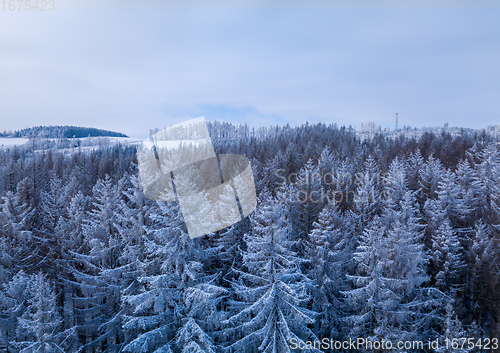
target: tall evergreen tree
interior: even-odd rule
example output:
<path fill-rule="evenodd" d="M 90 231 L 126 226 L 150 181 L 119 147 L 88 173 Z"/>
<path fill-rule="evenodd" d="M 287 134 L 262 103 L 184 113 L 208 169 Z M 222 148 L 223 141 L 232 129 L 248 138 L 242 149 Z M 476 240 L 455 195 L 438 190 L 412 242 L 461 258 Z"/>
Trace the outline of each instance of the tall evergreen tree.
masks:
<path fill-rule="evenodd" d="M 463 289 L 462 280 L 465 274 L 464 269 L 463 255 L 464 250 L 457 236 L 457 233 L 450 226 L 448 222 L 444 222 L 436 231 L 433 235 L 432 258 L 433 275 L 435 276 L 435 286 L 443 292 L 454 296 L 456 292 Z"/>
<path fill-rule="evenodd" d="M 308 279 L 299 271 L 302 260 L 291 250 L 290 231 L 284 207 L 267 194 L 261 195 L 263 199 L 258 210 L 252 217 L 252 233 L 245 235 L 248 250 L 243 254 L 244 271 L 239 272 L 239 279 L 232 284 L 239 300 L 232 305 L 236 313 L 227 320 L 229 333 L 234 331 L 235 341 L 227 348 L 231 351 L 246 352 L 260 351 L 265 352 L 291 352 L 290 341 L 294 339 L 305 344 L 305 341 L 315 339 L 314 333 L 306 326 L 314 324 L 315 313 L 303 307 L 311 299 L 306 290 Z"/>
<path fill-rule="evenodd" d="M 138 293 L 126 295 L 123 299 L 132 307 L 132 315 L 127 317 L 124 327 L 132 339 L 124 348 L 124 352 L 167 352 L 175 347 L 176 338 L 182 341 L 194 326 L 196 316 L 189 310 L 194 308 L 186 303 L 189 291 L 198 288 L 200 294 L 201 287 L 196 287 L 202 278 L 207 281 L 203 271 L 203 252 L 200 248 L 199 239 L 190 239 L 184 224 L 182 215 L 179 207 L 172 204 L 168 205 L 160 203 L 158 213 L 151 215 L 154 225 L 146 228 L 148 240 L 147 245 L 148 257 L 145 261 L 144 266 L 145 276 L 139 278 L 139 284 Z M 176 334 L 176 329 L 182 327 L 182 321 L 193 323 L 192 327 L 184 327 L 185 331 Z M 216 290 L 216 286 L 210 286 L 207 291 Z M 197 337 L 202 340 L 206 338 L 205 334 Z"/>
<path fill-rule="evenodd" d="M 346 334 L 345 326 L 342 318 L 348 314 L 348 308 L 341 293 L 349 288 L 346 278 L 346 273 L 351 273 L 354 266 L 352 259 L 357 240 L 354 230 L 354 217 L 345 216 L 340 213 L 335 202 L 330 202 L 322 210 L 311 234 L 312 247 L 307 256 L 311 262 L 310 270 L 307 275 L 311 279 L 312 309 L 320 314 L 315 324 L 315 331 L 319 337 L 328 337 L 339 340 Z"/>
<path fill-rule="evenodd" d="M 108 175 L 104 180 L 99 180 L 93 190 L 93 197 L 92 208 L 86 217 L 83 229 L 84 243 L 81 253 L 73 253 L 75 260 L 79 262 L 79 267 L 75 267 L 73 275 L 81 293 L 76 300 L 78 316 L 78 330 L 86 339 L 82 350 L 89 351 L 97 349 L 107 352 L 115 352 L 123 341 L 120 319 L 122 314 L 120 302 L 120 290 L 128 285 L 122 276 L 127 267 L 122 267 L 119 260 L 123 246 L 117 226 L 117 211 L 120 201 L 120 190 L 113 184 L 111 179 Z"/>
<path fill-rule="evenodd" d="M 62 321 L 57 308 L 56 294 L 51 287 L 43 273 L 33 274 L 29 281 L 26 290 L 26 308 L 22 316 L 18 318 L 17 337 L 16 345 L 21 353 L 66 351 L 69 346 L 74 335 L 74 330 L 70 329 L 64 330 Z"/>

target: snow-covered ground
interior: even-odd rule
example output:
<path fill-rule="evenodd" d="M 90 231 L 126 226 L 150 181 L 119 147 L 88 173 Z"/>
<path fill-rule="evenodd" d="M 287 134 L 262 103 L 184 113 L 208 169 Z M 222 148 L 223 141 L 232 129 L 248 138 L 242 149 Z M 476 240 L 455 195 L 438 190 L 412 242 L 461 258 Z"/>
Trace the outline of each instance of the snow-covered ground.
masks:
<path fill-rule="evenodd" d="M 136 138 L 114 137 L 87 137 L 85 138 L 80 138 L 70 139 L 74 142 L 72 147 L 58 148 L 58 151 L 66 153 L 71 153 L 77 151 L 92 151 L 98 149 L 102 147 L 112 146 L 117 144 L 126 145 L 133 145 L 138 144 L 143 140 Z"/>
<path fill-rule="evenodd" d="M 21 145 L 29 141 L 28 139 L 24 138 L 0 138 L 0 147 L 9 147 L 19 145 Z"/>

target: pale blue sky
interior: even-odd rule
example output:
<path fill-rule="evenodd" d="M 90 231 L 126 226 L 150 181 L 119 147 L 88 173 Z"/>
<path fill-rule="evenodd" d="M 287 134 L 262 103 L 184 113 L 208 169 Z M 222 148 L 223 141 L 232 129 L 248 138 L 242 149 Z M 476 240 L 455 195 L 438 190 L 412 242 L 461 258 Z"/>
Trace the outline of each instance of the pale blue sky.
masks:
<path fill-rule="evenodd" d="M 229 7 L 225 1 L 183 1 L 184 6 L 174 6 L 181 1 L 90 1 L 56 0 L 54 12 L 26 11 L 0 11 L 0 130 L 18 129 L 34 125 L 67 124 L 112 129 L 139 137 L 146 136 L 150 128 L 168 126 L 186 119 L 203 115 L 208 119 L 250 123 L 255 125 L 318 122 L 358 125 L 362 122 L 373 121 L 383 126 L 394 127 L 395 112 L 399 112 L 400 125 L 423 126 L 449 125 L 479 128 L 500 123 L 500 11 L 499 7 L 481 8 L 477 5 L 494 6 L 496 1 L 433 1 L 405 2 L 406 7 L 395 7 L 391 1 L 311 1 L 307 9 L 298 1 L 237 2 L 238 6 Z"/>

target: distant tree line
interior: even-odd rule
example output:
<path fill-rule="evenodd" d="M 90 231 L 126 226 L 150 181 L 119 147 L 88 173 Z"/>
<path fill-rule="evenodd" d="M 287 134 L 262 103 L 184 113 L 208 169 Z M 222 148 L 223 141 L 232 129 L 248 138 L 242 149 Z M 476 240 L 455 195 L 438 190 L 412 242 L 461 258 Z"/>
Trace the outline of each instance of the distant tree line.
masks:
<path fill-rule="evenodd" d="M 29 138 L 35 137 L 40 138 L 74 138 L 97 137 L 105 136 L 106 137 L 129 137 L 122 133 L 112 131 L 93 128 L 72 126 L 38 126 L 36 127 L 26 128 L 18 131 L 10 132 L 5 131 L 0 133 L 0 137 L 6 137 Z"/>

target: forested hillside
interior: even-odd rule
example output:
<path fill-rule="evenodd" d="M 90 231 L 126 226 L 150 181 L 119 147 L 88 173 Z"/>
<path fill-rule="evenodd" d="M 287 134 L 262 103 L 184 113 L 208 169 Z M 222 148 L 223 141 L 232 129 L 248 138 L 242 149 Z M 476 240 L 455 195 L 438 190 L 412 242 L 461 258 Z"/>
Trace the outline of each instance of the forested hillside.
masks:
<path fill-rule="evenodd" d="M 31 137 L 44 138 L 73 138 L 96 137 L 104 136 L 107 137 L 128 137 L 125 134 L 112 131 L 93 128 L 72 126 L 36 126 L 38 127 L 26 128 L 18 131 L 10 132 L 5 131 L 0 133 L 0 137 L 33 138 Z"/>
<path fill-rule="evenodd" d="M 250 158 L 256 182 L 258 206 L 251 216 L 225 230 L 192 240 L 188 237 L 178 203 L 154 202 L 143 197 L 134 146 L 103 146 L 97 150 L 64 154 L 54 148 L 35 152 L 28 146 L 0 150 L 0 351 L 13 352 L 286 352 L 324 338 L 340 341 L 362 338 L 378 341 L 441 341 L 440 349 L 410 349 L 406 352 L 490 352 L 500 334 L 500 143 L 483 130 L 456 135 L 424 133 L 420 138 L 379 134 L 361 141 L 351 129 L 324 124 L 254 129 L 213 122 L 209 127 L 217 153 L 238 153 Z M 474 348 L 448 349 L 443 344 L 448 339 L 474 338 Z"/>

